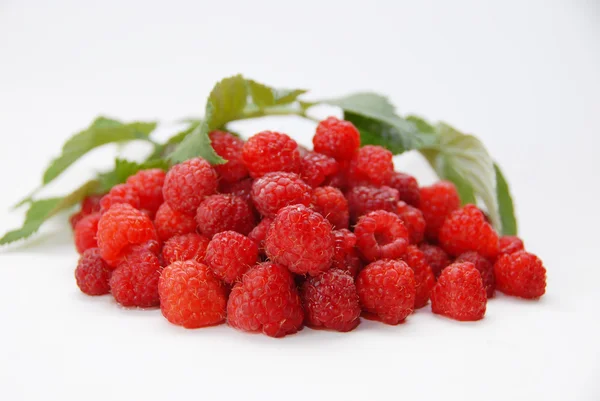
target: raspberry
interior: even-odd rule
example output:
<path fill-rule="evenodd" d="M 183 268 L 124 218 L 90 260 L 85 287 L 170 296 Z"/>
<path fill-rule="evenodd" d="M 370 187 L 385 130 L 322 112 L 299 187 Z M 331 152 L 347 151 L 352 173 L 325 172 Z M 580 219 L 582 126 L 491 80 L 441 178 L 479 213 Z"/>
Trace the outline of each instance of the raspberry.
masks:
<path fill-rule="evenodd" d="M 510 254 L 519 251 L 524 250 L 524 245 L 523 241 L 519 238 L 515 236 L 503 236 L 499 238 L 499 254 Z"/>
<path fill-rule="evenodd" d="M 332 268 L 340 269 L 349 272 L 352 277 L 355 277 L 362 266 L 361 260 L 355 247 L 356 243 L 356 235 L 347 229 L 333 230 L 332 232 L 334 239 L 334 253 L 332 263 Z"/>
<path fill-rule="evenodd" d="M 87 216 L 87 214 L 86 214 L 81 211 L 74 213 L 69 217 L 69 220 L 72 230 L 75 230 L 75 228 L 78 222 L 82 220 L 83 218 Z"/>
<path fill-rule="evenodd" d="M 373 185 L 378 186 L 386 184 L 390 179 L 394 171 L 394 167 L 392 159 L 392 153 L 388 150 L 380 146 L 368 145 L 359 149 L 350 162 L 348 173 L 348 179 L 351 185 Z"/>
<path fill-rule="evenodd" d="M 127 184 L 134 188 L 139 196 L 140 204 L 140 208 L 149 211 L 151 217 L 153 217 L 163 202 L 163 195 L 162 190 L 166 174 L 162 169 L 149 169 L 139 171 L 127 179 Z"/>
<path fill-rule="evenodd" d="M 85 250 L 98 247 L 97 240 L 97 236 L 98 224 L 101 216 L 100 213 L 94 213 L 84 217 L 76 224 L 74 233 L 75 243 L 77 250 L 81 255 Z"/>
<path fill-rule="evenodd" d="M 319 187 L 314 189 L 312 194 L 311 205 L 314 210 L 319 213 L 329 221 L 335 229 L 341 229 L 348 228 L 349 224 L 349 211 L 348 202 L 341 191 L 333 187 L 328 186 L 324 187 Z"/>
<path fill-rule="evenodd" d="M 263 131 L 251 137 L 244 145 L 242 151 L 242 159 L 252 178 L 258 178 L 267 173 L 279 171 L 288 172 L 299 173 L 300 169 L 301 159 L 297 143 L 287 135 L 282 133 L 267 131 Z"/>
<path fill-rule="evenodd" d="M 161 274 L 161 269 L 158 257 L 148 249 L 142 246 L 133 246 L 130 250 L 124 257 L 112 274 L 110 281 L 111 292 L 118 303 L 124 306 L 151 307 L 159 305 L 158 286 L 158 281 Z"/>
<path fill-rule="evenodd" d="M 379 260 L 368 265 L 360 272 L 356 281 L 356 287 L 362 309 L 377 316 L 383 322 L 389 324 L 397 324 L 403 320 L 412 313 L 415 302 L 415 282 L 413 270 L 403 261 L 395 260 Z"/>
<path fill-rule="evenodd" d="M 77 284 L 81 291 L 88 295 L 99 295 L 108 294 L 110 290 L 109 281 L 112 272 L 109 266 L 101 259 L 99 248 L 91 248 L 84 251 L 78 262 L 75 272 L 75 276 Z"/>
<path fill-rule="evenodd" d="M 436 278 L 440 275 L 443 269 L 451 263 L 451 260 L 447 253 L 441 248 L 435 245 L 425 243 L 420 245 L 420 250 L 422 251 Z"/>
<path fill-rule="evenodd" d="M 215 169 L 222 181 L 229 182 L 236 182 L 248 176 L 248 171 L 242 161 L 242 149 L 245 141 L 227 132 L 219 131 L 212 131 L 209 135 L 211 140 L 211 144 L 216 153 L 227 161 L 225 164 L 217 165 L 214 166 Z"/>
<path fill-rule="evenodd" d="M 437 240 L 439 230 L 447 216 L 453 211 L 460 207 L 460 199 L 455 186 L 451 182 L 445 181 L 441 181 L 433 185 L 426 187 L 422 187 L 420 191 L 420 200 L 419 207 L 426 221 L 426 234 L 429 239 L 433 240 Z"/>
<path fill-rule="evenodd" d="M 114 267 L 122 256 L 122 252 L 127 246 L 145 243 L 150 240 L 158 240 L 157 234 L 152 222 L 147 215 L 127 204 L 116 204 L 103 214 L 98 224 L 97 239 L 102 258 L 110 265 Z"/>
<path fill-rule="evenodd" d="M 158 293 L 160 297 L 161 312 L 166 319 L 173 324 L 182 326 L 186 328 L 199 328 L 219 324 L 226 320 L 227 290 L 221 282 L 206 265 L 193 260 L 175 262 L 164 268 L 158 283 Z"/>
<path fill-rule="evenodd" d="M 485 315 L 487 299 L 481 276 L 479 272 L 472 263 L 465 262 L 451 264 L 443 270 L 438 280 L 431 293 L 432 312 L 438 314 L 460 321 L 473 321 L 482 319 Z"/>
<path fill-rule="evenodd" d="M 358 150 L 360 145 L 360 136 L 359 132 L 351 122 L 340 120 L 334 117 L 329 117 L 318 124 L 313 140 L 313 145 L 315 151 L 326 155 L 340 161 L 350 160 Z"/>
<path fill-rule="evenodd" d="M 195 158 L 183 162 L 172 167 L 166 175 L 163 190 L 164 199 L 174 211 L 190 215 L 194 215 L 198 207 L 205 197 L 214 194 L 217 188 L 217 174 L 207 161 L 201 158 Z"/>
<path fill-rule="evenodd" d="M 357 238 L 357 247 L 363 256 L 368 261 L 374 261 L 380 259 L 394 259 L 399 258 L 404 254 L 409 243 L 408 232 L 404 225 L 398 216 L 392 213 L 381 210 L 370 213 L 360 218 L 356 226 L 354 232 Z"/>
<path fill-rule="evenodd" d="M 349 190 L 346 194 L 348 201 L 350 215 L 352 222 L 356 222 L 359 217 L 373 211 L 380 210 L 384 210 L 390 212 L 396 212 L 399 198 L 398 193 L 395 189 L 385 186 L 380 187 L 362 186 L 357 186 Z"/>
<path fill-rule="evenodd" d="M 301 158 L 301 177 L 306 183 L 312 187 L 317 187 L 323 183 L 327 178 L 337 173 L 339 166 L 335 159 L 334 159 L 322 154 L 314 152 L 310 152 Z"/>
<path fill-rule="evenodd" d="M 87 196 L 82 200 L 81 205 L 81 212 L 87 215 L 94 213 L 100 212 L 100 202 L 104 194 L 96 194 Z"/>
<path fill-rule="evenodd" d="M 545 294 L 546 280 L 546 270 L 543 265 L 541 260 L 533 254 L 523 251 L 518 251 L 511 254 L 502 254 L 498 259 L 494 265 L 494 271 L 497 289 L 508 295 L 512 295 L 524 298 L 531 299 L 538 298 Z"/>
<path fill-rule="evenodd" d="M 254 180 L 251 178 L 247 178 L 236 182 L 229 183 L 225 181 L 219 181 L 219 192 L 225 194 L 229 194 L 238 196 L 250 203 L 252 203 L 251 199 L 251 195 L 252 187 Z"/>
<path fill-rule="evenodd" d="M 414 245 L 408 246 L 406 254 L 403 259 L 409 266 L 413 270 L 416 288 L 415 303 L 414 308 L 418 309 L 425 306 L 428 302 L 430 297 L 430 293 L 433 287 L 436 283 L 435 277 L 427 261 L 423 252 L 419 248 Z"/>
<path fill-rule="evenodd" d="M 265 262 L 251 269 L 243 276 L 242 281 L 236 284 L 231 292 L 227 306 L 227 312 L 228 322 L 231 326 L 240 330 L 255 332 L 260 330 L 268 336 L 279 337 L 294 333 L 301 329 L 304 318 L 304 314 L 300 299 L 292 275 L 285 267 L 271 262 Z"/>
<path fill-rule="evenodd" d="M 130 204 L 133 208 L 140 209 L 140 198 L 136 190 L 133 186 L 126 184 L 118 184 L 113 187 L 107 194 L 103 196 L 100 202 L 101 209 L 100 212 L 104 213 L 111 208 L 114 204 Z"/>
<path fill-rule="evenodd" d="M 302 205 L 291 205 L 280 210 L 268 231 L 265 243 L 266 254 L 273 261 L 287 267 L 294 273 L 316 275 L 326 270 L 331 266 L 334 249 L 333 248 L 334 243 L 331 225 L 326 219 L 319 214 Z"/>
<path fill-rule="evenodd" d="M 268 230 L 273 222 L 273 218 L 264 218 L 247 236 L 254 241 L 257 245 L 261 253 L 265 252 L 264 251 L 264 242 L 266 238 Z"/>
<path fill-rule="evenodd" d="M 394 172 L 391 177 L 387 185 L 397 190 L 399 194 L 399 199 L 414 207 L 418 207 L 420 202 L 420 191 L 417 180 L 412 176 L 404 173 L 398 172 Z"/>
<path fill-rule="evenodd" d="M 475 251 L 487 258 L 494 259 L 498 253 L 499 241 L 498 236 L 492 227 L 486 220 L 482 212 L 475 205 L 466 205 L 466 206 L 451 213 L 446 219 L 439 231 L 439 237 L 440 243 L 444 250 L 450 254 L 456 256 L 469 251 Z"/>
<path fill-rule="evenodd" d="M 410 241 L 413 244 L 418 244 L 423 241 L 426 228 L 426 223 L 422 213 L 420 210 L 407 204 L 403 201 L 398 201 L 396 212 L 405 225 L 409 233 Z"/>
<path fill-rule="evenodd" d="M 197 227 L 195 217 L 178 212 L 170 208 L 167 203 L 163 203 L 159 208 L 155 215 L 154 222 L 159 238 L 163 241 L 165 241 L 174 236 L 186 234 L 195 232 Z"/>
<path fill-rule="evenodd" d="M 345 191 L 349 187 L 348 182 L 347 172 L 347 168 L 349 164 L 347 161 L 342 163 L 338 163 L 338 172 L 329 177 L 324 181 L 322 185 L 331 186 L 339 189 Z"/>
<path fill-rule="evenodd" d="M 162 254 L 165 264 L 168 265 L 178 261 L 194 260 L 201 263 L 204 261 L 206 250 L 209 243 L 209 239 L 201 235 L 194 233 L 190 233 L 182 235 L 174 236 L 165 242 L 162 250 Z"/>
<path fill-rule="evenodd" d="M 280 209 L 286 206 L 296 204 L 302 204 L 307 206 L 310 204 L 312 188 L 305 183 L 299 176 L 293 173 L 281 172 L 271 172 L 255 180 L 252 186 L 252 199 L 257 209 L 262 215 L 271 217 L 275 216 Z"/>
<path fill-rule="evenodd" d="M 248 204 L 240 197 L 229 195 L 220 194 L 207 197 L 200 205 L 197 210 L 196 219 L 199 231 L 204 235 L 209 238 L 219 232 L 231 230 L 247 235 L 255 225 L 255 221 L 253 213 Z"/>
<path fill-rule="evenodd" d="M 336 269 L 331 269 L 315 277 L 308 278 L 302 285 L 300 294 L 305 311 L 307 324 L 313 327 L 322 327 L 342 332 L 347 332 L 357 327 L 360 322 L 360 315 L 361 311 L 355 284 L 352 277 L 346 272 Z"/>
<path fill-rule="evenodd" d="M 255 265 L 258 259 L 258 247 L 255 242 L 243 235 L 233 231 L 225 231 L 215 235 L 208 245 L 206 252 L 205 261 L 212 270 L 214 274 L 228 284 L 232 284 L 246 272 L 251 267 Z"/>
<path fill-rule="evenodd" d="M 482 280 L 488 299 L 494 296 L 496 286 L 495 281 L 493 268 L 493 264 L 487 259 L 476 252 L 467 252 L 460 255 L 456 258 L 456 262 L 468 262 L 472 263 L 475 267 L 481 274 Z"/>

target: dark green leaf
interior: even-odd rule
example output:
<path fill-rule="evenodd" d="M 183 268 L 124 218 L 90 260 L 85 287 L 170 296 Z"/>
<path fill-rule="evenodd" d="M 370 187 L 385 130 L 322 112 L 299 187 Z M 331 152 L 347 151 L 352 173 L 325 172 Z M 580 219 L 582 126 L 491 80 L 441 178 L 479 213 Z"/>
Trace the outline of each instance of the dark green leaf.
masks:
<path fill-rule="evenodd" d="M 498 164 L 494 162 L 494 166 L 496 177 L 496 187 L 497 197 L 500 214 L 502 225 L 502 235 L 517 235 L 518 231 L 517 223 L 514 208 L 512 197 L 506 180 Z"/>
<path fill-rule="evenodd" d="M 296 100 L 298 96 L 307 92 L 306 90 L 300 89 L 276 89 L 252 80 L 247 80 L 249 91 L 252 98 L 252 102 L 261 109 L 267 107 L 289 103 L 290 103 Z"/>
<path fill-rule="evenodd" d="M 226 78 L 217 83 L 211 92 L 207 104 L 204 121 L 208 123 L 208 132 L 221 128 L 228 122 L 232 121 L 240 117 L 248 101 L 248 91 L 245 79 L 240 74 L 232 77 Z M 212 108 L 210 114 L 208 108 L 210 104 Z"/>

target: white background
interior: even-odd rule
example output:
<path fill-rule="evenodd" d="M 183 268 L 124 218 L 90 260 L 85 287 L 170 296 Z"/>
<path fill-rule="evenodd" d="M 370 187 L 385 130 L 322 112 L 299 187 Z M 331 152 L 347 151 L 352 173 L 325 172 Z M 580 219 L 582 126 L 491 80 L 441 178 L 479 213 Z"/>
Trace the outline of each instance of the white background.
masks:
<path fill-rule="evenodd" d="M 216 79 L 238 72 L 276 86 L 310 88 L 313 97 L 342 95 L 359 89 L 387 93 L 402 112 L 415 112 L 433 119 L 440 119 L 480 136 L 504 169 L 516 199 L 521 232 L 529 250 L 541 256 L 548 271 L 547 295 L 537 303 L 500 296 L 489 303 L 483 322 L 461 323 L 431 315 L 428 307 L 409 317 L 406 323 L 395 327 L 365 321 L 350 334 L 308 330 L 279 340 L 236 332 L 226 326 L 190 331 L 168 324 L 158 312 L 119 309 L 110 297 L 92 298 L 80 294 L 72 277 L 77 258 L 64 217 L 48 225 L 27 244 L 0 249 L 0 399 L 117 400 L 285 400 L 376 400 L 391 399 L 528 400 L 600 400 L 599 260 L 598 243 L 599 216 L 597 150 L 600 144 L 600 7 L 595 1 L 432 2 L 428 1 L 168 1 L 0 1 L 0 171 L 1 177 L 0 232 L 19 225 L 22 212 L 8 212 L 9 207 L 38 184 L 44 167 L 69 135 L 84 127 L 99 113 L 124 119 L 158 119 L 167 123 L 202 112 L 206 96 Z M 108 166 L 115 149 L 102 149 L 87 157 L 45 193 L 66 193 L 101 166 Z M 265 128 L 285 130 L 306 144 L 315 125 L 293 119 L 270 119 L 239 126 L 246 135 Z M 426 184 L 432 175 L 416 155 L 399 156 L 397 166 L 415 174 Z"/>

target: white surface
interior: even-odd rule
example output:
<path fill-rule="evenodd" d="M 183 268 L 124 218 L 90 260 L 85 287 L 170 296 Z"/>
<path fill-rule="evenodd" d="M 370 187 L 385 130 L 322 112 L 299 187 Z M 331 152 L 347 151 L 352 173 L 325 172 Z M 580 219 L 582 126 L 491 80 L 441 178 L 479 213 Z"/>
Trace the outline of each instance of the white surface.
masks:
<path fill-rule="evenodd" d="M 201 113 L 208 90 L 218 78 L 239 72 L 273 85 L 313 88 L 314 96 L 330 96 L 368 89 L 387 93 L 401 110 L 448 121 L 459 128 L 479 135 L 505 170 L 516 196 L 521 232 L 529 249 L 542 257 L 548 270 L 548 293 L 539 303 L 499 297 L 489 303 L 486 318 L 480 323 L 460 323 L 434 316 L 425 307 L 397 328 L 366 321 L 350 334 L 308 330 L 281 340 L 236 332 L 226 326 L 190 331 L 167 324 L 158 311 L 121 310 L 109 297 L 91 298 L 78 293 L 72 274 L 77 258 L 63 220 L 50 224 L 29 244 L 0 250 L 0 399 L 117 400 L 292 400 L 297 399 L 352 400 L 415 399 L 502 400 L 598 400 L 600 396 L 598 226 L 598 170 L 596 156 L 600 126 L 600 18 L 598 3 L 581 1 L 478 2 L 322 1 L 285 2 L 273 1 L 232 2 L 12 1 L 0 1 L 0 135 L 2 139 L 0 216 L 1 232 L 20 224 L 21 214 L 7 212 L 9 205 L 36 186 L 43 168 L 69 135 L 87 125 L 99 112 L 124 119 L 158 119 L 166 121 Z M 46 193 L 67 192 L 115 153 L 111 148 L 95 152 L 53 185 Z M 246 135 L 259 128 L 282 128 L 305 142 L 312 129 L 311 124 L 275 119 L 246 125 Z M 426 183 L 430 174 L 415 154 L 398 158 L 398 166 L 415 173 Z"/>

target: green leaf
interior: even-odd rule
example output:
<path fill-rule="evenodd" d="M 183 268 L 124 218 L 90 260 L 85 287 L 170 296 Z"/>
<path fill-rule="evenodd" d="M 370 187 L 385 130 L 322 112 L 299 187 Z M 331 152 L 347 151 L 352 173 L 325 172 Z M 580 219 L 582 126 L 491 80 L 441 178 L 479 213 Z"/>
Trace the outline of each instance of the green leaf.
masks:
<path fill-rule="evenodd" d="M 115 169 L 109 172 L 100 174 L 98 177 L 98 191 L 104 193 L 110 190 L 114 186 L 125 182 L 127 178 L 133 175 L 139 171 L 154 168 L 159 168 L 166 171 L 169 167 L 169 163 L 163 159 L 159 159 L 149 160 L 142 163 L 139 163 L 118 158 L 115 161 Z"/>
<path fill-rule="evenodd" d="M 498 164 L 494 162 L 494 167 L 496 175 L 496 188 L 497 198 L 501 220 L 502 226 L 502 235 L 517 235 L 518 230 L 512 197 L 506 180 Z"/>
<path fill-rule="evenodd" d="M 307 92 L 307 90 L 299 89 L 276 89 L 252 80 L 247 80 L 249 91 L 252 98 L 252 102 L 261 109 L 272 106 L 280 105 L 296 101 L 297 97 Z"/>
<path fill-rule="evenodd" d="M 226 123 L 234 120 L 240 117 L 248 101 L 248 91 L 245 79 L 240 74 L 235 76 L 223 79 L 215 85 L 209 96 L 206 108 L 204 121 L 207 122 L 209 132 L 215 129 L 222 128 Z M 212 109 L 209 113 L 209 104 Z"/>

